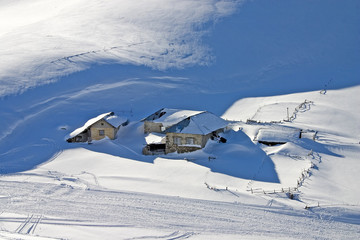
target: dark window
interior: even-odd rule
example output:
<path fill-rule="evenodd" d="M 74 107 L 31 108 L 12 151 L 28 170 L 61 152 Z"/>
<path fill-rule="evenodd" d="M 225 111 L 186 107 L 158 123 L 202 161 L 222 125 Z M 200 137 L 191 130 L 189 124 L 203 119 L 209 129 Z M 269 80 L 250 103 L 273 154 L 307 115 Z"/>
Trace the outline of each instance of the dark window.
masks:
<path fill-rule="evenodd" d="M 195 143 L 194 138 L 190 137 L 187 137 L 186 140 L 186 145 L 194 145 Z"/>
<path fill-rule="evenodd" d="M 179 145 L 183 144 L 182 143 L 182 138 L 180 137 L 174 136 L 173 139 L 174 144 Z"/>
<path fill-rule="evenodd" d="M 153 152 L 158 151 L 165 151 L 166 147 L 166 145 L 164 144 L 149 144 L 148 147 L 149 150 Z"/>
<path fill-rule="evenodd" d="M 105 135 L 105 131 L 103 130 L 99 130 L 99 136 L 104 136 Z"/>

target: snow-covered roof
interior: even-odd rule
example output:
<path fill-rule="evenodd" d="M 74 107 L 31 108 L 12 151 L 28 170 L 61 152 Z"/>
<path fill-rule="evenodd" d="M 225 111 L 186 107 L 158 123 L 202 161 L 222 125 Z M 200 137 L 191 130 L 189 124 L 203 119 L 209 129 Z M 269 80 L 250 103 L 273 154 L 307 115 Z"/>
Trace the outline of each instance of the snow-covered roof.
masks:
<path fill-rule="evenodd" d="M 75 137 L 76 136 L 84 131 L 92 125 L 102 119 L 111 114 L 113 112 L 108 112 L 110 113 L 105 113 L 91 119 L 86 122 L 82 127 L 78 128 L 72 132 L 71 132 L 69 136 L 71 137 Z"/>
<path fill-rule="evenodd" d="M 109 112 L 107 113 L 101 114 L 87 121 L 82 127 L 78 128 L 69 134 L 70 139 L 71 138 L 74 137 L 83 132 L 94 124 L 102 119 L 103 119 L 113 126 L 116 127 L 120 126 L 122 123 L 126 122 L 126 119 L 121 117 L 115 116 L 113 112 Z"/>
<path fill-rule="evenodd" d="M 179 124 L 168 130 L 168 132 L 176 132 L 192 134 L 198 134 L 205 135 L 217 130 L 224 128 L 229 124 L 223 119 L 209 112 L 201 112 L 201 113 L 191 116 L 189 121 L 183 121 L 183 123 Z"/>
<path fill-rule="evenodd" d="M 164 143 L 163 140 L 164 140 L 166 136 L 164 134 L 158 133 L 151 133 L 149 134 L 145 137 L 145 139 L 147 144 L 155 144 Z"/>
<path fill-rule="evenodd" d="M 117 128 L 118 127 L 123 124 L 127 121 L 127 118 L 123 117 L 115 116 L 117 115 L 111 115 L 113 116 L 109 116 L 104 119 L 107 122 L 113 126 Z"/>
<path fill-rule="evenodd" d="M 143 121 L 149 121 L 159 123 L 166 129 L 165 132 L 177 132 L 193 134 L 200 134 L 205 135 L 212 132 L 222 128 L 226 127 L 228 123 L 223 119 L 209 112 L 205 111 L 184 110 L 178 109 L 174 109 L 164 108 L 142 120 Z"/>
<path fill-rule="evenodd" d="M 298 129 L 283 128 L 281 129 L 260 129 L 256 137 L 257 142 L 258 141 L 269 142 L 273 142 L 284 143 L 288 142 L 291 140 L 299 138 L 300 130 Z"/>
<path fill-rule="evenodd" d="M 204 111 L 183 110 L 177 109 L 173 109 L 165 108 L 155 113 L 154 118 L 153 122 L 162 123 L 163 127 L 167 128 L 174 125 L 187 118 L 204 112 Z M 158 116 L 158 118 L 155 117 Z"/>

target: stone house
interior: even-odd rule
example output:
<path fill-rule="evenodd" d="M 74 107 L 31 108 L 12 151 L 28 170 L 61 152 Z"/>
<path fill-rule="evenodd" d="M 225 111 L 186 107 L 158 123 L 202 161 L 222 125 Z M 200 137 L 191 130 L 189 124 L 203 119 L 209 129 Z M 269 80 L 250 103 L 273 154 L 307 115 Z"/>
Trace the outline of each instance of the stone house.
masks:
<path fill-rule="evenodd" d="M 184 110 L 174 109 L 163 108 L 153 114 L 142 120 L 144 123 L 144 132 L 147 133 L 155 132 L 158 133 L 163 133 L 167 128 L 171 127 L 185 119 L 192 116 L 202 113 L 203 111 Z"/>
<path fill-rule="evenodd" d="M 143 154 L 147 155 L 160 154 L 165 154 L 175 152 L 182 153 L 195 151 L 204 148 L 209 139 L 220 138 L 218 134 L 223 132 L 228 123 L 221 118 L 207 111 L 195 111 L 189 110 L 169 109 L 165 108 L 156 112 L 143 120 L 144 124 L 144 133 L 148 134 L 146 138 L 147 145 L 143 149 Z"/>
<path fill-rule="evenodd" d="M 105 113 L 98 116 L 89 120 L 81 127 L 73 131 L 67 138 L 67 142 L 90 142 L 93 140 L 100 140 L 106 137 L 112 140 L 116 138 L 116 135 L 121 126 L 124 126 L 128 124 L 128 120 L 126 118 L 122 118 L 117 116 L 115 116 L 114 112 L 108 112 L 110 113 Z"/>

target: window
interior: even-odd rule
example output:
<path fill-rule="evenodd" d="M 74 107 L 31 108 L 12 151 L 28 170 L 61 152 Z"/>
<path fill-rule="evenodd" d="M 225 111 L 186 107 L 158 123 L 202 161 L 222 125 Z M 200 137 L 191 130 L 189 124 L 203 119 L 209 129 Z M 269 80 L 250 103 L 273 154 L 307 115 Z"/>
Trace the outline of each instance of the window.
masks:
<path fill-rule="evenodd" d="M 99 136 L 105 136 L 105 131 L 103 130 L 99 130 Z"/>
<path fill-rule="evenodd" d="M 181 145 L 182 139 L 181 137 L 173 137 L 173 140 L 174 144 L 179 145 Z"/>
<path fill-rule="evenodd" d="M 187 137 L 186 140 L 186 145 L 194 145 L 195 143 L 194 138 L 192 137 Z"/>

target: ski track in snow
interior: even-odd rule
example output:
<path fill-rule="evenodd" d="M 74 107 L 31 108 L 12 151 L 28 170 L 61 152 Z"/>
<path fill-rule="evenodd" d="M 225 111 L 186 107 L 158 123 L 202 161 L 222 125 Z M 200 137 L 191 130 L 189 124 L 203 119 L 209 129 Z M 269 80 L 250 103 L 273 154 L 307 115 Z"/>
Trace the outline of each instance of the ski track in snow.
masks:
<path fill-rule="evenodd" d="M 35 217 L 33 213 L 31 216 L 29 214 L 28 216 L 19 226 L 15 231 L 17 233 L 23 233 L 30 234 L 34 234 L 35 231 L 38 225 L 41 221 L 42 219 L 42 215 L 36 215 Z"/>
<path fill-rule="evenodd" d="M 244 204 L 236 202 L 230 203 L 200 200 L 135 193 L 98 190 L 86 190 L 48 184 L 22 182 L 0 181 L 0 188 L 11 196 L 11 202 L 1 199 L 0 210 L 8 213 L 27 214 L 27 218 L 18 219 L 0 216 L 0 222 L 21 222 L 15 232 L 19 233 L 34 233 L 38 225 L 56 225 L 105 227 L 128 227 L 169 230 L 185 232 L 181 235 L 176 233 L 174 237 L 165 237 L 169 239 L 180 239 L 190 237 L 194 234 L 211 233 L 216 234 L 261 235 L 279 237 L 292 236 L 299 239 L 326 239 L 330 238 L 339 239 L 354 239 L 359 236 L 360 225 L 345 224 L 334 220 L 327 214 L 327 218 L 307 210 L 298 211 L 284 206 L 279 207 L 270 200 L 266 206 Z"/>

